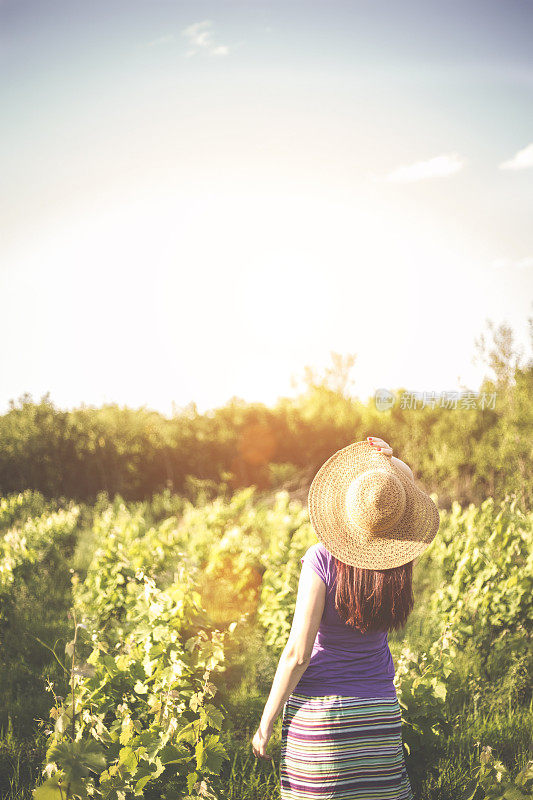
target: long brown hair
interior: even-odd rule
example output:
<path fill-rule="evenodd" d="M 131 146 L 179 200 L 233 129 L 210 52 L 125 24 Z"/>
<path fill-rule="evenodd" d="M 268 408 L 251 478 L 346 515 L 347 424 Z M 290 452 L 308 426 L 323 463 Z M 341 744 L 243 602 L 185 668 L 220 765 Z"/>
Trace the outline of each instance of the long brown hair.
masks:
<path fill-rule="evenodd" d="M 348 624 L 359 629 L 362 633 L 373 631 L 386 631 L 403 627 L 414 605 L 414 599 L 412 589 L 412 576 L 413 560 L 394 568 L 380 570 L 355 567 L 340 561 L 335 556 L 336 577 L 335 607 L 342 619 Z"/>

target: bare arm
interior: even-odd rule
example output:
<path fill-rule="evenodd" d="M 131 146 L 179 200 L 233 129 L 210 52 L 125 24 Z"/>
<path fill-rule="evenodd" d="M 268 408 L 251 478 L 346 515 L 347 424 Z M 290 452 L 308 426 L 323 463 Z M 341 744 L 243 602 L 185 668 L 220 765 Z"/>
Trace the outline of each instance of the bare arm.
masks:
<path fill-rule="evenodd" d="M 391 461 L 395 463 L 399 468 L 403 470 L 413 483 L 415 482 L 414 476 L 412 471 L 410 467 L 404 462 L 402 460 L 392 456 Z"/>
<path fill-rule="evenodd" d="M 410 467 L 402 460 L 392 455 L 393 450 L 391 446 L 381 438 L 375 437 L 367 437 L 367 441 L 373 446 L 385 455 L 391 458 L 391 461 L 398 467 L 403 470 L 413 483 L 415 482 L 413 473 Z"/>

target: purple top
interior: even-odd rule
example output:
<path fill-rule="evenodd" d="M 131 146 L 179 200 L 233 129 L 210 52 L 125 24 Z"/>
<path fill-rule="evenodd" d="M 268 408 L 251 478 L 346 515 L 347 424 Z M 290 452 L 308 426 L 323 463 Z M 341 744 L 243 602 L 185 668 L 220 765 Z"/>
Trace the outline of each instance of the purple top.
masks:
<path fill-rule="evenodd" d="M 324 696 L 332 694 L 363 697 L 396 697 L 396 691 L 393 681 L 395 669 L 388 643 L 388 631 L 363 633 L 344 622 L 335 608 L 335 583 L 336 571 L 333 555 L 319 542 L 309 547 L 302 559 L 316 572 L 326 585 L 326 598 L 324 610 L 308 666 L 293 692 L 311 696 Z"/>

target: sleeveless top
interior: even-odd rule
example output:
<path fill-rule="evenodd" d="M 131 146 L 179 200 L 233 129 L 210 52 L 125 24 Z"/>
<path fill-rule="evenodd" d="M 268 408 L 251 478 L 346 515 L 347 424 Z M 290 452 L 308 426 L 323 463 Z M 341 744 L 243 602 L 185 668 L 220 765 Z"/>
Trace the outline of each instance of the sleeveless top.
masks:
<path fill-rule="evenodd" d="M 310 663 L 292 692 L 312 696 L 325 696 L 331 694 L 372 698 L 396 697 L 396 690 L 393 681 L 395 669 L 388 642 L 388 632 L 384 631 L 363 633 L 344 622 L 335 608 L 336 570 L 333 555 L 319 542 L 310 546 L 302 558 L 319 576 L 326 586 L 326 599 L 322 617 L 313 648 Z"/>

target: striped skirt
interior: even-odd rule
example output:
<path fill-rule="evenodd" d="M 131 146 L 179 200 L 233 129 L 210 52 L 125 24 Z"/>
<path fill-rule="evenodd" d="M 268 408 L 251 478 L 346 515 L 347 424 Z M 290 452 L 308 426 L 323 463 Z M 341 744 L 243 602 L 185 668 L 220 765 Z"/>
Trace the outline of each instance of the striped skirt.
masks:
<path fill-rule="evenodd" d="M 293 692 L 289 697 L 283 708 L 280 771 L 281 800 L 415 800 L 406 770 L 402 747 L 401 712 L 397 698 L 365 698 L 334 695 L 311 697 Z"/>

